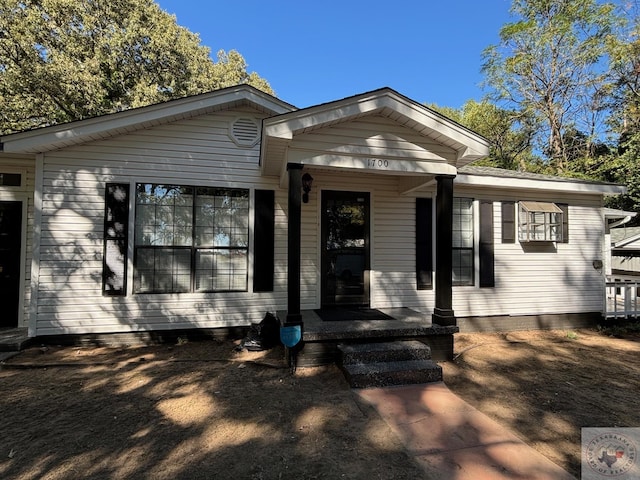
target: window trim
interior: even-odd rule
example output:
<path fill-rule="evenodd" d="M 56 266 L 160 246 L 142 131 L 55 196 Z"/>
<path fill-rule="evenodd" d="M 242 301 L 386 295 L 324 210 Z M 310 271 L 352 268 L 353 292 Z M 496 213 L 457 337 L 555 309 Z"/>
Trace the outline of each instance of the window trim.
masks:
<path fill-rule="evenodd" d="M 518 204 L 518 240 L 522 243 L 538 243 L 542 242 L 553 243 L 563 243 L 564 217 L 564 212 L 559 206 L 551 202 L 527 201 L 520 201 Z M 532 231 L 531 226 L 536 227 L 542 227 L 543 238 L 538 238 L 535 232 Z M 539 215 L 543 214 L 543 221 L 531 221 L 533 215 Z M 552 222 L 552 215 L 556 216 Z"/>

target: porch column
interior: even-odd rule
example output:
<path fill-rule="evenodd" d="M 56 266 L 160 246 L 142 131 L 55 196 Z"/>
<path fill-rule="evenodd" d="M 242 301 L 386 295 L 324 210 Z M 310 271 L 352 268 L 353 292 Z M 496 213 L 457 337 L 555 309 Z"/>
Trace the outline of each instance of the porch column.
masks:
<path fill-rule="evenodd" d="M 288 282 L 288 308 L 285 324 L 294 325 L 298 325 L 302 324 L 302 318 L 300 310 L 300 272 L 301 232 L 301 191 L 302 187 L 301 176 L 303 165 L 288 163 L 287 168 L 289 175 L 288 204 L 288 257 L 287 274 Z"/>
<path fill-rule="evenodd" d="M 453 216 L 453 181 L 456 176 L 448 175 L 436 176 L 437 185 L 436 208 L 436 257 L 435 288 L 435 306 L 432 318 L 432 323 L 440 325 L 456 325 L 456 318 L 452 306 L 452 238 Z"/>

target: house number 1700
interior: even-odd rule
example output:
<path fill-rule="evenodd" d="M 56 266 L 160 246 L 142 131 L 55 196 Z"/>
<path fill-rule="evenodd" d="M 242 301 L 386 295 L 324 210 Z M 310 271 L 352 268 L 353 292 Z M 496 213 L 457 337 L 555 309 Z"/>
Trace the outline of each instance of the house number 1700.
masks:
<path fill-rule="evenodd" d="M 368 159 L 367 162 L 367 167 L 370 168 L 388 168 L 389 164 L 389 160 L 375 159 Z"/>

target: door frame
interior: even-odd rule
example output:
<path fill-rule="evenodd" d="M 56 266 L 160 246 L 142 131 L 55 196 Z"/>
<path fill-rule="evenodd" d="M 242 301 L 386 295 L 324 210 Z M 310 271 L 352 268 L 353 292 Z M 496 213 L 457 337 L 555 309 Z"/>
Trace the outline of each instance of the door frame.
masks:
<path fill-rule="evenodd" d="M 29 327 L 25 323 L 24 313 L 25 309 L 26 255 L 28 212 L 28 206 L 30 195 L 26 192 L 14 192 L 0 191 L 0 202 L 19 202 L 21 203 L 20 250 L 20 264 L 18 292 L 18 309 L 17 324 L 18 328 Z"/>
<path fill-rule="evenodd" d="M 320 198 L 318 204 L 319 213 L 318 218 L 318 224 L 319 228 L 318 235 L 318 257 L 319 273 L 318 304 L 320 308 L 331 307 L 324 303 L 325 278 L 324 259 L 325 240 L 324 238 L 325 230 L 324 201 L 326 193 L 335 194 L 355 195 L 359 194 L 366 195 L 365 214 L 365 266 L 363 274 L 363 292 L 362 296 L 363 302 L 357 305 L 368 308 L 371 304 L 370 279 L 370 274 L 373 255 L 372 254 L 372 230 L 373 214 L 371 206 L 372 202 L 372 192 L 363 189 L 359 190 L 353 190 L 341 188 L 328 188 L 320 190 Z"/>

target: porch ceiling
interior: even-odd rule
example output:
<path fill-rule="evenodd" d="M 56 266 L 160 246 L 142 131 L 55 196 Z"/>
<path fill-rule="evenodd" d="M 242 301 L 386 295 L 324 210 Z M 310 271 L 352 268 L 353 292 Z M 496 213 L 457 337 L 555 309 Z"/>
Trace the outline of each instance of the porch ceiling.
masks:
<path fill-rule="evenodd" d="M 439 114 L 387 88 L 372 92 L 264 119 L 261 148 L 261 167 L 263 175 L 281 176 L 281 183 L 286 183 L 286 163 L 312 165 L 317 168 L 366 170 L 367 172 L 423 178 L 409 181 L 406 187 L 411 190 L 428 181 L 435 175 L 455 175 L 459 168 L 473 161 L 487 156 L 489 152 L 488 142 L 482 137 Z"/>

